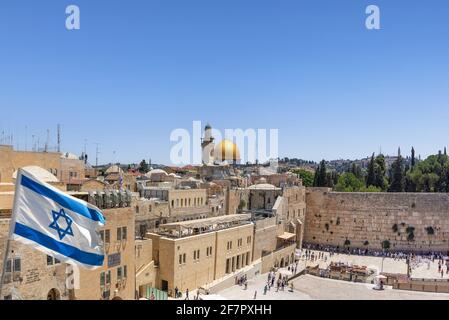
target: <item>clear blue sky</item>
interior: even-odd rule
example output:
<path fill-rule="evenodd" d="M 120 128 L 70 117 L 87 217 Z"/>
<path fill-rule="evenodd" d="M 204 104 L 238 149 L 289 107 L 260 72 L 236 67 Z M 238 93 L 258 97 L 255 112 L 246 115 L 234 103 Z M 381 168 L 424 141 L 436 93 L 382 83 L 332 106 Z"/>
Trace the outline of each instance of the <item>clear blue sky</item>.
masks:
<path fill-rule="evenodd" d="M 209 122 L 216 128 L 279 128 L 280 156 L 297 157 L 311 160 L 364 157 L 382 148 L 383 153 L 394 154 L 399 146 L 407 153 L 412 145 L 423 156 L 449 145 L 449 0 L 280 0 L 150 0 L 146 1 L 90 0 L 2 0 L 0 6 L 0 129 L 14 133 L 15 145 L 23 149 L 25 142 L 25 126 L 28 126 L 28 148 L 31 144 L 31 134 L 39 135 L 42 146 L 48 127 L 51 131 L 51 145 L 56 143 L 56 123 L 62 123 L 62 149 L 79 154 L 86 138 L 91 161 L 95 158 L 95 142 L 101 143 L 100 161 L 138 162 L 143 158 L 169 163 L 170 133 L 175 128 L 191 128 L 193 119 Z M 381 31 L 370 31 L 365 28 L 365 7 L 374 3 L 381 8 Z M 65 30 L 65 7 L 76 3 L 81 9 L 81 31 Z"/>

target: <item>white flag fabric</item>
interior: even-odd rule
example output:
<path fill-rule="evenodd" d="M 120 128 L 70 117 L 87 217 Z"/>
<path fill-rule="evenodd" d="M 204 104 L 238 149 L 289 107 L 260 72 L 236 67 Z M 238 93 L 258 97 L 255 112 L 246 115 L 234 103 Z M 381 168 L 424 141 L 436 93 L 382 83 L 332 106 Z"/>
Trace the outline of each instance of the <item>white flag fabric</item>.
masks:
<path fill-rule="evenodd" d="M 64 262 L 81 266 L 86 268 L 93 269 L 103 265 L 104 253 L 97 229 L 105 224 L 105 218 L 98 208 L 77 198 L 70 196 L 58 189 L 46 183 L 40 181 L 30 173 L 21 169 L 17 176 L 14 204 L 11 225 L 11 239 L 31 245 L 37 249 Z"/>

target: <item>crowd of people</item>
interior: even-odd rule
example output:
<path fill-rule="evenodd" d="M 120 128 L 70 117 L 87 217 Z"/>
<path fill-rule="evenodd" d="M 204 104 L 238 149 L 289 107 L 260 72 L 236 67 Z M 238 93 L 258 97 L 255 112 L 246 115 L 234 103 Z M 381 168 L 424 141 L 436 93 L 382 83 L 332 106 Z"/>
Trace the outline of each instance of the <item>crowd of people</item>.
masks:
<path fill-rule="evenodd" d="M 364 256 L 385 257 L 392 258 L 396 260 L 411 258 L 421 257 L 423 259 L 429 259 L 433 261 L 440 259 L 448 259 L 449 252 L 429 252 L 421 253 L 417 254 L 413 252 L 394 250 L 396 251 L 382 250 L 365 249 L 357 248 L 349 248 L 345 247 L 324 245 L 312 244 L 305 244 L 303 247 L 303 251 L 309 252 L 313 250 L 327 252 L 331 256 L 335 254 L 351 254 Z"/>
<path fill-rule="evenodd" d="M 378 250 L 354 248 L 348 248 L 336 246 L 323 245 L 305 244 L 303 247 L 301 257 L 305 260 L 316 261 L 323 260 L 327 263 L 327 259 L 335 255 L 342 254 L 378 257 L 391 258 L 397 261 L 403 261 L 407 262 L 409 266 L 409 272 L 423 264 L 427 264 L 427 269 L 430 270 L 432 263 L 438 262 L 438 276 L 443 278 L 445 274 L 449 275 L 449 252 L 429 252 L 417 253 L 406 251 L 398 251 Z"/>

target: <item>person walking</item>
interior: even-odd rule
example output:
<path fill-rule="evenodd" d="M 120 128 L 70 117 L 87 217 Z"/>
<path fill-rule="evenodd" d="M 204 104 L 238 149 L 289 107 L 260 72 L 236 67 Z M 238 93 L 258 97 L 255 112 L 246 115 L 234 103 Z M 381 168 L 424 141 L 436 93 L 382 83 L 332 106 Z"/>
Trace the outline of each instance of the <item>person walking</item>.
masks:
<path fill-rule="evenodd" d="M 189 290 L 187 287 L 186 292 L 186 296 L 185 300 L 189 300 Z"/>
<path fill-rule="evenodd" d="M 254 300 L 256 300 L 257 296 L 257 289 L 254 294 Z"/>

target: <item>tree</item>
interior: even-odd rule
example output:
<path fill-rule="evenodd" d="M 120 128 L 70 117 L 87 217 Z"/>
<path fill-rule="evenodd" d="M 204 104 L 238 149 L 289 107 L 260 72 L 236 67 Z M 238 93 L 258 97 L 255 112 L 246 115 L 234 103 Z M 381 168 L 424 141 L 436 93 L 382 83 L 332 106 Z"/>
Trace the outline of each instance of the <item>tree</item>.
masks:
<path fill-rule="evenodd" d="M 316 177 L 316 180 L 315 187 L 327 187 L 327 183 L 326 166 L 326 162 L 323 160 L 322 159 L 315 173 Z"/>
<path fill-rule="evenodd" d="M 387 189 L 388 182 L 386 178 L 386 167 L 385 158 L 383 154 L 380 154 L 376 157 L 375 161 L 375 165 L 374 172 L 375 170 L 374 186 L 381 189 L 383 191 Z"/>
<path fill-rule="evenodd" d="M 344 173 L 339 177 L 337 185 L 336 184 L 335 189 L 336 191 L 345 192 L 357 192 L 361 190 L 364 186 L 364 184 L 362 180 L 358 178 L 352 173 Z"/>
<path fill-rule="evenodd" d="M 318 176 L 320 168 L 319 165 L 318 165 L 315 171 L 313 181 L 313 185 L 314 187 L 318 187 Z"/>
<path fill-rule="evenodd" d="M 414 147 L 412 147 L 411 152 L 411 168 L 413 169 L 416 163 L 415 156 L 415 152 Z"/>
<path fill-rule="evenodd" d="M 366 187 L 373 186 L 375 185 L 375 166 L 374 157 L 374 153 L 373 153 L 370 160 L 368 167 L 368 171 L 366 181 Z"/>
<path fill-rule="evenodd" d="M 449 156 L 440 153 L 436 155 L 431 155 L 423 161 L 416 164 L 414 168 L 407 173 L 407 179 L 414 185 L 416 192 L 449 192 Z"/>
<path fill-rule="evenodd" d="M 140 163 L 138 169 L 140 173 L 147 173 L 149 171 L 148 164 L 147 164 L 145 159 L 143 159 Z"/>
<path fill-rule="evenodd" d="M 296 169 L 298 170 L 293 170 L 293 173 L 297 174 L 298 176 L 302 181 L 304 186 L 309 187 L 313 186 L 314 182 L 314 174 L 311 172 L 307 170 L 303 169 Z"/>
<path fill-rule="evenodd" d="M 360 179 L 356 177 L 353 173 L 345 173 L 339 176 L 338 182 L 335 187 L 335 190 L 341 192 L 378 192 L 383 191 L 379 188 L 371 185 L 368 187 L 366 187 L 362 177 L 361 179 Z"/>
<path fill-rule="evenodd" d="M 356 163 L 352 163 L 351 169 L 351 173 L 353 173 L 358 179 L 362 179 L 363 177 L 362 171 L 360 167 Z"/>
<path fill-rule="evenodd" d="M 400 149 L 398 149 L 398 156 L 396 160 L 392 165 L 391 172 L 391 181 L 390 186 L 388 190 L 390 192 L 404 192 L 405 181 L 404 176 L 404 168 L 403 159 L 400 153 Z"/>

